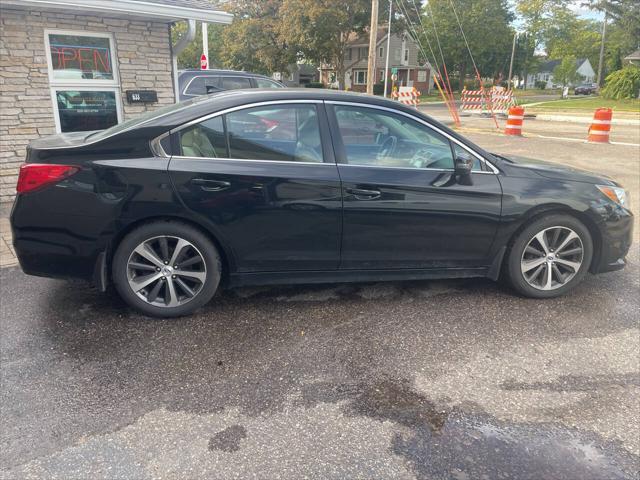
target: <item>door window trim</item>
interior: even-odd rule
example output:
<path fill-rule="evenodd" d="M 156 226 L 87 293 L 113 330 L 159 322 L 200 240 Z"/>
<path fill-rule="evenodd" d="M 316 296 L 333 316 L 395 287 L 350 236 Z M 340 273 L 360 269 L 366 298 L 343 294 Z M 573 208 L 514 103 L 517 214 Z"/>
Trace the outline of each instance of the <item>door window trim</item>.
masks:
<path fill-rule="evenodd" d="M 439 128 L 417 117 L 403 111 L 378 105 L 365 104 L 356 102 L 351 102 L 332 100 L 326 100 L 325 103 L 331 105 L 340 105 L 362 107 L 369 108 L 402 115 L 413 120 L 442 135 L 455 144 L 466 150 L 473 155 L 489 169 L 489 171 L 472 171 L 472 174 L 485 174 L 498 175 L 499 171 L 494 165 L 485 159 L 482 155 Z M 343 166 L 373 168 L 405 169 L 414 170 L 432 170 L 450 172 L 455 169 L 441 169 L 427 168 L 419 169 L 408 167 L 403 167 L 368 165 L 350 165 L 347 163 L 342 163 L 338 162 L 338 165 Z"/>

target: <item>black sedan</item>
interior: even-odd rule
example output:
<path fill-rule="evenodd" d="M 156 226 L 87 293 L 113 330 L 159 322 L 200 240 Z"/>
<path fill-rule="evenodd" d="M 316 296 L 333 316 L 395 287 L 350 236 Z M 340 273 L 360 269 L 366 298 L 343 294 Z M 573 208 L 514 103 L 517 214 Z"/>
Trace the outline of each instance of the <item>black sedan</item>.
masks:
<path fill-rule="evenodd" d="M 576 95 L 591 95 L 597 93 L 597 84 L 589 83 L 591 84 L 583 84 L 576 87 L 575 86 L 574 93 Z"/>
<path fill-rule="evenodd" d="M 553 297 L 570 291 L 588 274 L 621 269 L 631 242 L 632 218 L 625 189 L 608 178 L 555 165 L 502 157 L 488 152 L 415 109 L 376 97 L 320 90 L 275 89 L 226 91 L 178 104 L 100 132 L 81 132 L 46 137 L 31 143 L 21 170 L 11 219 L 15 249 L 23 270 L 30 275 L 91 278 L 102 291 L 112 284 L 131 306 L 150 316 L 170 317 L 187 314 L 209 301 L 221 286 L 475 277 L 506 278 L 518 293 L 535 298 Z"/>

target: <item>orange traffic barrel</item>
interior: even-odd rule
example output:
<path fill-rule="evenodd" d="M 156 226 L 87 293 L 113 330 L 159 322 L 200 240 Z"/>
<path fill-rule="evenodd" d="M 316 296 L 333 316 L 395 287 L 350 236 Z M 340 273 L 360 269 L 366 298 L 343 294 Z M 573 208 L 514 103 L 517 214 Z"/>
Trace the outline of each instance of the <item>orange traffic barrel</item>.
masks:
<path fill-rule="evenodd" d="M 507 135 L 511 135 L 522 136 L 522 128 L 524 116 L 524 108 L 521 106 L 511 106 L 508 111 L 508 117 L 506 127 L 504 133 Z"/>
<path fill-rule="evenodd" d="M 598 143 L 609 143 L 609 139 L 612 117 L 612 108 L 599 108 L 594 112 L 594 117 L 588 131 L 588 141 Z"/>

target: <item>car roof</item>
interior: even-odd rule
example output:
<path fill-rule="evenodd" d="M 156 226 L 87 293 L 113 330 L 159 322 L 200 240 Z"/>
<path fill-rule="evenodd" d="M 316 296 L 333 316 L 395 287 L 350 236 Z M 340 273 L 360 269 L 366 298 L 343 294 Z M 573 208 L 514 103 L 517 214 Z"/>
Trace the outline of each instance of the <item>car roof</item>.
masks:
<path fill-rule="evenodd" d="M 169 128 L 173 128 L 194 119 L 223 110 L 248 104 L 263 102 L 297 100 L 322 101 L 327 100 L 360 103 L 383 106 L 416 114 L 417 111 L 398 102 L 372 95 L 326 89 L 292 88 L 281 89 L 241 89 L 221 91 L 206 95 L 182 102 L 169 112 L 150 119 L 145 122 L 146 126 L 163 126 Z"/>
<path fill-rule="evenodd" d="M 265 75 L 261 74 L 243 71 L 228 70 L 218 69 L 209 69 L 205 70 L 199 69 L 189 69 L 185 70 L 181 70 L 179 73 L 179 77 L 210 76 L 238 76 L 253 77 L 270 78 Z"/>

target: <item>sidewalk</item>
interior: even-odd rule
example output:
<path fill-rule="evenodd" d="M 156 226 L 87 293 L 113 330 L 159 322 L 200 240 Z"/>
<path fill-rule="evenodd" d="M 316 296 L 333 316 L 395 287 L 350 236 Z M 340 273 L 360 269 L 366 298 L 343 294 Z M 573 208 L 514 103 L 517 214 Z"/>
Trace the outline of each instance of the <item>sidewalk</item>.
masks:
<path fill-rule="evenodd" d="M 11 203 L 4 203 L 0 205 L 0 268 L 18 265 L 18 262 L 13 248 L 11 231 L 9 221 L 9 216 L 11 208 Z"/>

